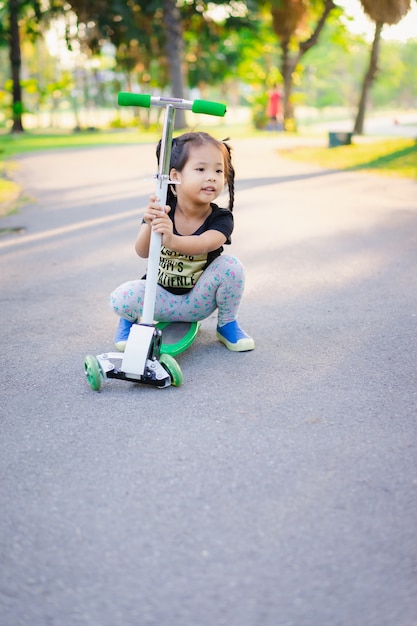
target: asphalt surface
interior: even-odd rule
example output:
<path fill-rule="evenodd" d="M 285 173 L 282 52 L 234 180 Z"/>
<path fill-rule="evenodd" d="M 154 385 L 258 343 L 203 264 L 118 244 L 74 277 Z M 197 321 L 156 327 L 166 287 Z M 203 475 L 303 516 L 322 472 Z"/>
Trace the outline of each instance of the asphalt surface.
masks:
<path fill-rule="evenodd" d="M 215 339 L 215 315 L 205 321 L 194 345 L 178 358 L 185 377 L 183 387 L 160 390 L 121 381 L 108 381 L 98 393 L 90 390 L 83 373 L 84 356 L 110 350 L 117 320 L 107 304 L 107 296 L 119 283 L 142 274 L 146 263 L 135 256 L 133 246 L 143 207 L 153 189 L 154 147 L 144 145 L 29 154 L 19 159 L 18 178 L 32 201 L 15 214 L 0 221 L 1 228 L 23 228 L 0 238 L 1 329 L 4 365 L 0 382 L 0 624 L 8 626 L 417 626 L 417 458 L 416 454 L 417 182 L 354 173 L 331 171 L 283 160 L 277 150 L 284 139 L 265 135 L 265 139 L 233 141 L 238 178 L 235 215 L 236 227 L 230 251 L 243 261 L 247 274 L 246 294 L 240 312 L 241 325 L 256 339 L 255 352 L 232 354 Z"/>

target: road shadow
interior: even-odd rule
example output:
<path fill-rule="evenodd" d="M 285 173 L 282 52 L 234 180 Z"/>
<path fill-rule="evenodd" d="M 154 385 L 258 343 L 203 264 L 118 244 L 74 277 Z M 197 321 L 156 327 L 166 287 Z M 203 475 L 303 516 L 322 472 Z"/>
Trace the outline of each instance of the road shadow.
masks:
<path fill-rule="evenodd" d="M 340 174 L 340 170 L 327 169 L 323 169 L 319 171 L 313 171 L 306 173 L 293 174 L 284 176 L 268 177 L 241 178 L 236 180 L 236 191 L 239 192 L 254 188 L 259 187 L 305 181 L 310 179 L 326 177 L 336 174 Z"/>

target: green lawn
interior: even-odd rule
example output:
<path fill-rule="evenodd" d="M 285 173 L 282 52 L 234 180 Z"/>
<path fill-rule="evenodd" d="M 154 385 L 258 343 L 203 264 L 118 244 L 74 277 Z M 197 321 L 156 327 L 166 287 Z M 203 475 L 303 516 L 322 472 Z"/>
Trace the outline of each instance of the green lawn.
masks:
<path fill-rule="evenodd" d="M 350 145 L 331 148 L 303 147 L 279 151 L 281 155 L 292 159 L 315 164 L 325 168 L 358 171 L 362 171 L 387 176 L 405 177 L 417 180 L 417 141 L 412 139 L 388 139 L 371 142 L 368 137 L 366 142 L 354 143 Z"/>
<path fill-rule="evenodd" d="M 159 139 L 160 135 L 155 132 L 141 132 L 137 131 L 118 131 L 110 132 L 92 131 L 52 133 L 33 133 L 29 132 L 20 134 L 13 134 L 9 133 L 0 135 L 0 161 L 17 154 L 37 150 L 71 148 L 79 148 L 100 145 L 105 145 L 135 143 L 155 142 Z"/>
<path fill-rule="evenodd" d="M 27 132 L 20 134 L 0 133 L 0 162 L 14 155 L 30 151 L 49 149 L 78 148 L 102 145 L 119 145 L 137 143 L 150 143 L 155 145 L 161 137 L 161 129 L 144 130 L 140 129 L 129 129 L 131 130 L 63 132 L 50 132 L 46 133 L 38 132 Z M 234 137 L 256 136 L 263 133 L 245 125 L 231 125 L 219 120 L 218 124 L 206 125 L 199 123 L 197 130 L 209 132 L 223 138 L 230 135 Z"/>

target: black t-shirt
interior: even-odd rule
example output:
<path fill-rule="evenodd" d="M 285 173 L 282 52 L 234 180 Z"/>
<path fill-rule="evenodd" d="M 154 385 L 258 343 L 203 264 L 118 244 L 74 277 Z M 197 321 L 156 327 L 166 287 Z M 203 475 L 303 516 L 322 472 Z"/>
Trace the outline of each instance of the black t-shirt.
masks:
<path fill-rule="evenodd" d="M 215 250 L 204 254 L 191 256 L 182 254 L 162 246 L 160 257 L 158 277 L 158 283 L 168 291 L 175 294 L 183 294 L 192 289 L 205 269 L 209 266 L 211 262 L 221 254 L 223 250 L 222 246 Z M 234 224 L 233 219 L 233 215 L 230 210 L 218 207 L 215 203 L 211 203 L 212 212 L 193 235 L 199 235 L 209 230 L 216 230 L 222 233 L 226 238 L 226 244 L 230 244 Z M 175 227 L 175 208 L 172 208 L 169 215 L 174 225 L 173 231 L 175 235 L 182 236 L 177 231 Z"/>

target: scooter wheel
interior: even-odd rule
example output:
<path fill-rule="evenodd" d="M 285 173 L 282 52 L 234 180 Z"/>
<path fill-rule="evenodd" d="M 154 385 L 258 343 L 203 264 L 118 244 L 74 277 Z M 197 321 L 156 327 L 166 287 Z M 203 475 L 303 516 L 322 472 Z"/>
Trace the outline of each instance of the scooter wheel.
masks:
<path fill-rule="evenodd" d="M 93 355 L 89 355 L 85 357 L 84 365 L 84 369 L 87 381 L 90 386 L 94 391 L 98 391 L 101 386 L 101 374 L 99 365 L 97 360 Z"/>
<path fill-rule="evenodd" d="M 170 355 L 165 353 L 161 355 L 159 360 L 161 364 L 170 376 L 171 380 L 171 384 L 174 386 L 180 386 L 183 381 L 183 374 L 181 369 L 179 365 L 175 359 Z"/>

